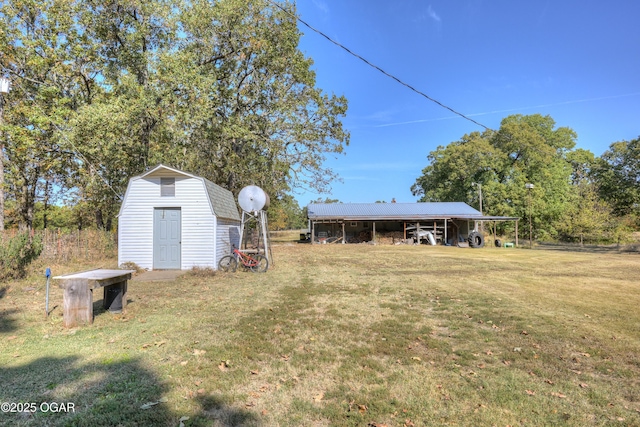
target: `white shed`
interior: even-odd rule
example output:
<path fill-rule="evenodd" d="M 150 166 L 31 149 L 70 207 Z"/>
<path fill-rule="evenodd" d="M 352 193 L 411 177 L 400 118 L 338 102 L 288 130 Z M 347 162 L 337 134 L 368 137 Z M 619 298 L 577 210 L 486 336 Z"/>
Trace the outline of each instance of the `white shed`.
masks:
<path fill-rule="evenodd" d="M 144 269 L 190 269 L 194 267 L 210 267 L 216 269 L 219 258 L 232 252 L 232 245 L 239 247 L 239 242 L 241 219 L 232 193 L 204 178 L 160 164 L 141 175 L 130 179 L 118 217 L 118 265 L 128 262 L 132 262 Z"/>

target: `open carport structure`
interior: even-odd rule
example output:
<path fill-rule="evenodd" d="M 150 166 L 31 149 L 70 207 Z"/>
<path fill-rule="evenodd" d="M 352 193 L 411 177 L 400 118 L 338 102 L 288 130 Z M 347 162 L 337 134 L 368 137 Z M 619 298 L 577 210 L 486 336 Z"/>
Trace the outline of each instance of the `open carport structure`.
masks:
<path fill-rule="evenodd" d="M 499 221 L 515 221 L 515 244 L 518 245 L 518 217 L 487 216 L 463 202 L 425 202 L 423 203 L 316 203 L 307 205 L 311 243 L 338 242 L 344 243 L 370 241 L 376 241 L 376 233 L 401 232 L 404 239 L 415 238 L 419 241 L 423 235 L 430 233 L 437 243 L 452 245 L 467 239 L 469 233 L 478 229 L 480 222 Z"/>

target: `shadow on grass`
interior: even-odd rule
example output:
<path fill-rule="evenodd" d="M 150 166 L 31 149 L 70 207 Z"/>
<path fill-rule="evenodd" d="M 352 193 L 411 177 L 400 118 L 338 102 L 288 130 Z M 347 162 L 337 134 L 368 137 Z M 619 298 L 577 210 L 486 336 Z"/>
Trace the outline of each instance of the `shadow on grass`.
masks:
<path fill-rule="evenodd" d="M 7 333 L 15 331 L 17 328 L 16 324 L 16 320 L 13 316 L 21 311 L 17 309 L 4 309 L 0 311 L 0 333 Z"/>
<path fill-rule="evenodd" d="M 16 403 L 6 411 L 0 412 L 0 425 L 26 426 L 179 426 L 182 414 L 173 413 L 170 408 L 176 406 L 169 401 L 163 402 L 163 397 L 168 391 L 168 387 L 159 380 L 154 373 L 144 367 L 141 360 L 121 354 L 92 363 L 85 363 L 76 356 L 60 357 L 44 357 L 22 365 L 10 367 L 0 367 L 0 401 Z M 211 419 L 216 419 L 216 426 L 249 425 L 259 425 L 255 415 L 229 407 L 217 399 L 206 397 L 198 402 L 202 405 L 201 416 L 185 422 L 185 426 L 200 425 L 211 425 Z M 27 404 L 27 412 L 24 407 L 17 404 Z"/>
<path fill-rule="evenodd" d="M 561 243 L 538 243 L 534 249 L 541 250 L 551 250 L 569 252 L 594 253 L 624 253 L 622 252 L 640 253 L 637 247 L 633 245 L 586 245 L 580 246 L 579 244 Z"/>
<path fill-rule="evenodd" d="M 3 287 L 1 288 L 0 289 L 0 299 L 2 299 L 5 295 L 7 291 L 7 287 Z"/>
<path fill-rule="evenodd" d="M 212 426 L 221 427 L 242 426 L 247 427 L 251 426 L 258 427 L 262 424 L 257 415 L 251 412 L 229 406 L 219 397 L 210 395 L 196 398 L 202 409 L 202 415 L 191 420 L 189 424 L 184 424 L 190 426 Z"/>

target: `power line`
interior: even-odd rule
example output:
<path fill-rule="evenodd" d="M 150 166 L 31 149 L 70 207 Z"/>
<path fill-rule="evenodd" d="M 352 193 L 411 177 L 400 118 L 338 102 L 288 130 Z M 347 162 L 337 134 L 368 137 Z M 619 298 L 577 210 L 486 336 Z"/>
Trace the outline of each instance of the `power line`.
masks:
<path fill-rule="evenodd" d="M 330 42 L 346 51 L 351 55 L 359 59 L 371 67 L 377 70 L 383 74 L 418 94 L 457 115 L 487 130 L 491 130 L 490 128 L 457 111 L 450 107 L 431 97 L 376 65 L 366 59 L 330 37 L 321 31 L 315 28 L 296 15 L 287 10 L 278 4 L 271 0 L 267 0 L 267 1 L 281 10 L 295 18 L 299 22 L 326 39 Z"/>

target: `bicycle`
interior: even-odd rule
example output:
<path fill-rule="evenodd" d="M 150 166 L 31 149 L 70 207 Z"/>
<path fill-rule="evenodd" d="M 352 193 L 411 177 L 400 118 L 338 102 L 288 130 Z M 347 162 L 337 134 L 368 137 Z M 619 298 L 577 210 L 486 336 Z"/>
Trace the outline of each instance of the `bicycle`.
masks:
<path fill-rule="evenodd" d="M 219 270 L 226 272 L 235 272 L 237 269 L 239 260 L 243 267 L 253 272 L 260 273 L 266 272 L 268 268 L 268 260 L 264 255 L 256 254 L 249 255 L 241 251 L 234 246 L 232 255 L 227 255 L 221 258 L 218 265 Z"/>

